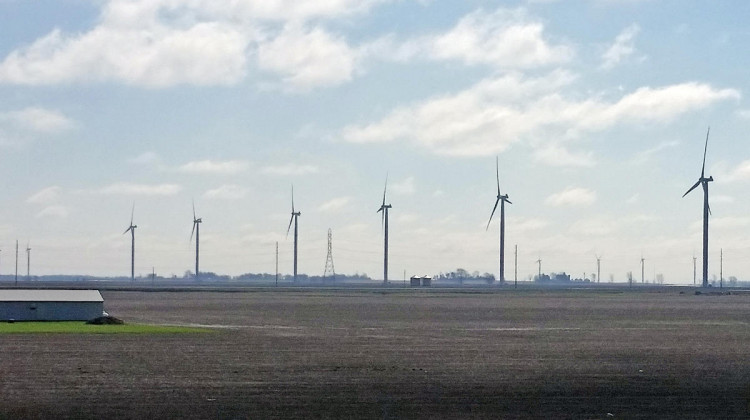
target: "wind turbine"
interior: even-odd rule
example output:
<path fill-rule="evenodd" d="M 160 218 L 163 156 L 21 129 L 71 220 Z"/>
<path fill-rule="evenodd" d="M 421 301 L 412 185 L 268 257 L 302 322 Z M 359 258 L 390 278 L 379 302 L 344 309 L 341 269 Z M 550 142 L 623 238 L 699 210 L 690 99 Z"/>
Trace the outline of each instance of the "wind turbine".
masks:
<path fill-rule="evenodd" d="M 192 241 L 193 234 L 195 234 L 196 240 L 195 276 L 195 279 L 198 280 L 199 278 L 199 231 L 200 223 L 202 223 L 202 218 L 197 218 L 195 210 L 194 201 L 193 204 L 193 227 L 191 233 L 190 241 Z"/>
<path fill-rule="evenodd" d="M 683 196 L 684 197 L 689 193 L 700 185 L 702 186 L 704 194 L 703 217 L 703 284 L 702 282 L 703 287 L 708 287 L 708 232 L 710 209 L 708 198 L 708 183 L 714 181 L 713 176 L 705 177 L 705 165 L 707 149 L 707 145 L 710 131 L 710 126 L 707 131 L 706 139 L 704 149 L 703 163 L 700 177 L 698 180 Z"/>
<path fill-rule="evenodd" d="M 502 195 L 500 190 L 499 177 L 499 162 L 496 156 L 496 166 L 497 188 L 497 198 L 487 225 L 486 230 L 488 229 L 499 203 L 500 203 L 500 251 L 499 274 L 499 280 L 502 285 L 505 281 L 504 270 L 504 252 L 505 230 L 505 226 L 504 207 L 505 203 L 512 204 L 508 199 L 508 194 Z"/>
<path fill-rule="evenodd" d="M 292 208 L 290 222 L 287 231 L 287 238 L 293 222 L 294 224 L 294 245 L 293 268 L 293 279 L 296 284 L 297 281 L 297 272 L 298 250 L 298 218 L 302 213 L 298 211 L 295 212 L 294 201 L 293 188 L 292 184 Z"/>
<path fill-rule="evenodd" d="M 133 224 L 134 208 L 134 203 L 131 212 L 131 217 L 129 226 L 123 233 L 123 235 L 131 231 L 131 281 L 134 281 L 134 272 L 135 238 L 135 230 L 138 226 Z"/>
<path fill-rule="evenodd" d="M 388 176 L 386 176 L 386 180 L 384 190 L 382 203 L 380 207 L 375 213 L 381 213 L 381 225 L 384 232 L 384 285 L 387 285 L 388 281 L 388 235 L 389 231 L 388 224 L 388 216 L 389 210 L 393 206 L 390 204 L 386 204 L 386 196 Z"/>

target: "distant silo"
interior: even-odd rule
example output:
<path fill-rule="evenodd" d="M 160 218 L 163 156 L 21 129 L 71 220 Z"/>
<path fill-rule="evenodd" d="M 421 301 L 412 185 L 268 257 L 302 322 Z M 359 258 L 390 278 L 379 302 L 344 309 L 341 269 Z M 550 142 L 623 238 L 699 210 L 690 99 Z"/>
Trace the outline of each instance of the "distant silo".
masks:
<path fill-rule="evenodd" d="M 0 290 L 0 320 L 33 321 L 84 321 L 96 318 L 103 315 L 103 298 L 98 290 L 40 290 L 18 289 Z"/>

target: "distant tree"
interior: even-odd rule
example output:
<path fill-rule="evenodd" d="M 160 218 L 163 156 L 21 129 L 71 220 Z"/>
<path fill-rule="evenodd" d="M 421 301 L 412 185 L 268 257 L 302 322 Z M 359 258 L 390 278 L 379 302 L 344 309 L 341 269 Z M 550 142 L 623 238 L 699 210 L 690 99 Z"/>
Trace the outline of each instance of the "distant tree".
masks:
<path fill-rule="evenodd" d="M 737 277 L 733 276 L 730 276 L 728 279 L 729 283 L 731 287 L 736 287 L 738 282 L 738 281 Z"/>

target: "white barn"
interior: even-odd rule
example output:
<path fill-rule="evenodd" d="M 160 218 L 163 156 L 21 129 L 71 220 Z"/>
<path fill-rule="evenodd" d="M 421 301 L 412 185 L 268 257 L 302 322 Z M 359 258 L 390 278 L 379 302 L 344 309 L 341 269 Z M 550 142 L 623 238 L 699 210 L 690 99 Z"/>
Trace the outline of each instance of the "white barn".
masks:
<path fill-rule="evenodd" d="M 18 321 L 54 321 L 79 320 L 83 321 L 102 316 L 103 312 L 103 298 L 98 290 L 57 290 L 5 289 L 0 291 L 0 320 L 5 321 L 13 320 Z"/>

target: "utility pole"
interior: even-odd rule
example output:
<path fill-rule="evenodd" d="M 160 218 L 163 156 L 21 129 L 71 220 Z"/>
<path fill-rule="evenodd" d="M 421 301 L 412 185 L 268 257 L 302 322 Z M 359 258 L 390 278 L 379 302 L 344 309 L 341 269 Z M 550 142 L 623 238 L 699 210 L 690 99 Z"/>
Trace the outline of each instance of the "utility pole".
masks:
<path fill-rule="evenodd" d="M 723 288 L 723 248 L 721 248 L 720 251 L 720 288 Z"/>
<path fill-rule="evenodd" d="M 15 253 L 15 285 L 17 288 L 18 284 L 18 240 L 16 240 Z"/>
<path fill-rule="evenodd" d="M 599 256 L 596 257 L 597 263 L 597 283 L 601 282 L 600 281 L 600 263 L 601 257 Z"/>
<path fill-rule="evenodd" d="M 697 257 L 693 256 L 693 285 L 696 286 L 696 263 Z"/>
<path fill-rule="evenodd" d="M 517 267 L 518 251 L 518 247 L 516 243 L 515 247 L 514 262 L 514 288 L 517 288 Z"/>
<path fill-rule="evenodd" d="M 276 258 L 276 266 L 275 283 L 276 288 L 278 285 L 278 276 L 279 278 L 278 269 L 278 241 L 276 241 L 276 254 L 275 252 Z"/>
<path fill-rule="evenodd" d="M 152 288 L 155 284 L 155 269 L 152 265 L 152 273 L 151 277 L 152 281 Z"/>

